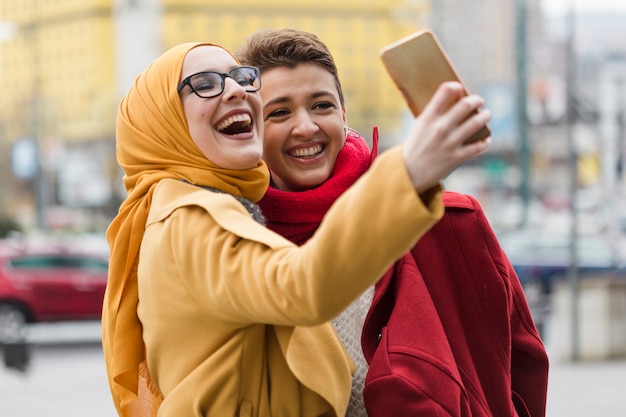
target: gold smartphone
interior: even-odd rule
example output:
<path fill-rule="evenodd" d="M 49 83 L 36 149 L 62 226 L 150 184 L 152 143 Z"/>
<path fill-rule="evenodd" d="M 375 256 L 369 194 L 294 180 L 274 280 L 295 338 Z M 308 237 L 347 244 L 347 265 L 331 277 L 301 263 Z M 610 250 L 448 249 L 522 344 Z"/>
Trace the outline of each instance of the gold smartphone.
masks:
<path fill-rule="evenodd" d="M 419 115 L 423 110 L 441 84 L 447 81 L 457 81 L 463 84 L 441 45 L 432 31 L 425 29 L 403 38 L 386 46 L 381 50 L 380 57 L 387 71 L 403 96 L 414 116 Z M 469 143 L 486 138 L 492 134 L 489 128 L 486 124 L 482 129 L 464 142 Z M 468 90 L 464 87 L 466 95 Z"/>

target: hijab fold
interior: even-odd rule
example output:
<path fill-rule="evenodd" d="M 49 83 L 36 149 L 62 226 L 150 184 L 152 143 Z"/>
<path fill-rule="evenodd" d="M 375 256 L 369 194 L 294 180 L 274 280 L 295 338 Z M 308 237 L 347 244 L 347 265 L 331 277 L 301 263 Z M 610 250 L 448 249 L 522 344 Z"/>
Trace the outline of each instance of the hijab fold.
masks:
<path fill-rule="evenodd" d="M 145 347 L 143 342 L 141 324 L 137 315 L 138 295 L 137 269 L 139 252 L 155 186 L 161 180 L 167 178 L 181 179 L 194 184 L 216 188 L 233 195 L 258 202 L 266 191 L 269 181 L 269 173 L 264 162 L 260 161 L 255 168 L 248 170 L 230 170 L 216 166 L 201 153 L 190 136 L 180 98 L 177 91 L 184 59 L 189 50 L 202 45 L 221 46 L 209 43 L 184 43 L 169 50 L 159 57 L 138 77 L 128 93 L 121 100 L 117 117 L 116 132 L 117 159 L 124 172 L 124 184 L 128 194 L 117 215 L 107 230 L 107 238 L 110 248 L 109 277 L 103 305 L 102 324 L 103 349 L 110 386 L 116 408 L 122 417 L 154 416 L 162 398 L 158 390 L 153 384 L 145 364 Z"/>

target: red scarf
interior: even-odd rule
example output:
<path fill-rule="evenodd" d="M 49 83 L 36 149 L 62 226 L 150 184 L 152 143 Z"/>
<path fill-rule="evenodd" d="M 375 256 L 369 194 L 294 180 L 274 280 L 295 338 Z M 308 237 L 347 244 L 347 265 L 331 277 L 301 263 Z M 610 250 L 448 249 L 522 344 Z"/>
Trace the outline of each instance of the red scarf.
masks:
<path fill-rule="evenodd" d="M 344 192 L 367 170 L 378 153 L 378 129 L 374 127 L 372 138 L 373 145 L 371 153 L 364 139 L 355 131 L 349 131 L 345 144 L 339 153 L 331 177 L 318 187 L 314 189 L 298 192 L 282 191 L 270 186 L 265 195 L 258 203 L 265 218 L 269 228 L 297 244 L 301 245 L 311 237 L 334 201 Z"/>

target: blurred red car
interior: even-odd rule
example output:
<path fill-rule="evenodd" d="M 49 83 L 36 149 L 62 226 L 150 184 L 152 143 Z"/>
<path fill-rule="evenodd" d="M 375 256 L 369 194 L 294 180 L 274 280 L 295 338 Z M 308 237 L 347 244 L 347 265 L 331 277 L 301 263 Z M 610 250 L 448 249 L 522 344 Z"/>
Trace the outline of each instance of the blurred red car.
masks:
<path fill-rule="evenodd" d="M 108 261 L 106 257 L 73 250 L 52 247 L 45 249 L 12 248 L 0 247 L 0 345 L 23 338 L 27 323 L 100 319 L 104 294 L 107 281 Z"/>

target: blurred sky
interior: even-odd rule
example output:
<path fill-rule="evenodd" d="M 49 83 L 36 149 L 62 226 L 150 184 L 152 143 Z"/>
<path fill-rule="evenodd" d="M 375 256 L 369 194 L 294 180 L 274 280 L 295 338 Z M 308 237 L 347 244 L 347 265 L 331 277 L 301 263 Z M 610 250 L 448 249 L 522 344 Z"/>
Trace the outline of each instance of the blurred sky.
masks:
<path fill-rule="evenodd" d="M 545 12 L 552 15 L 558 15 L 566 13 L 573 7 L 575 8 L 575 12 L 578 13 L 599 11 L 618 12 L 626 12 L 626 0 L 542 0 L 542 7 Z"/>

